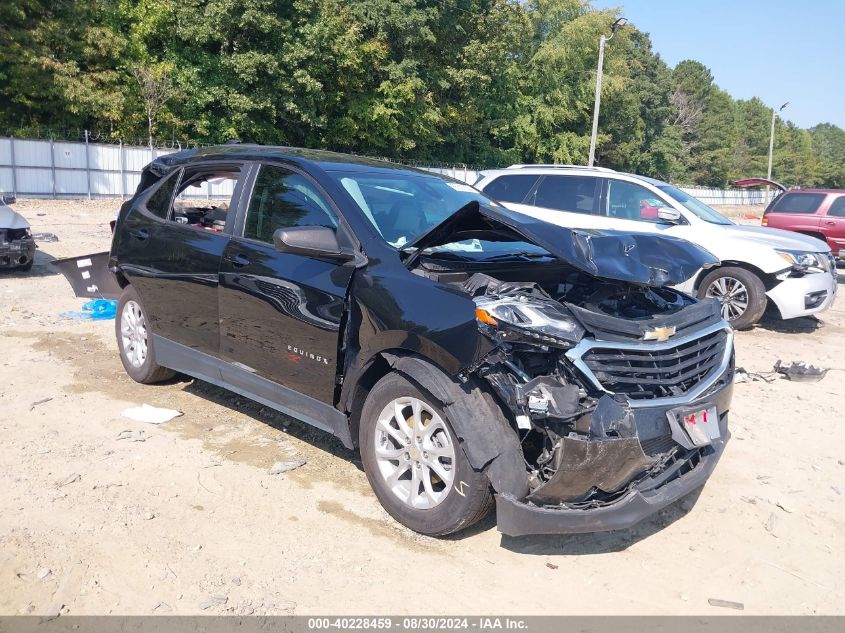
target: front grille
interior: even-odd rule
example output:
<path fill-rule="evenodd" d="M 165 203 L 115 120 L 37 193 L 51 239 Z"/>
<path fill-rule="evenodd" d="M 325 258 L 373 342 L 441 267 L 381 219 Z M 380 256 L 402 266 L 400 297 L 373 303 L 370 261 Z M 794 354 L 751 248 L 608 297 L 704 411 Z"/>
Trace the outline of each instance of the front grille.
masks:
<path fill-rule="evenodd" d="M 583 354 L 582 359 L 600 385 L 609 392 L 626 394 L 630 399 L 649 399 L 667 397 L 683 396 L 711 375 L 720 366 L 724 356 L 728 333 L 724 330 L 719 330 L 675 346 L 669 343 L 657 350 L 605 347 L 593 347 Z"/>
<path fill-rule="evenodd" d="M 641 446 L 644 453 L 649 456 L 656 456 L 668 452 L 677 445 L 670 434 L 660 436 L 645 440 L 641 440 Z"/>

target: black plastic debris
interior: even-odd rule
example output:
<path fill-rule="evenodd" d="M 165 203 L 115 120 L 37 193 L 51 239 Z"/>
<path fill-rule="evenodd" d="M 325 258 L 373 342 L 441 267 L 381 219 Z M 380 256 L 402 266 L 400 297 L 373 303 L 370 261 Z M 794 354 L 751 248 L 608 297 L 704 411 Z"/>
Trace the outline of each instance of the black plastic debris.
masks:
<path fill-rule="evenodd" d="M 788 365 L 779 360 L 774 365 L 773 370 L 782 375 L 789 380 L 799 382 L 817 382 L 824 378 L 827 373 L 828 369 L 814 366 L 802 361 L 793 362 Z"/>

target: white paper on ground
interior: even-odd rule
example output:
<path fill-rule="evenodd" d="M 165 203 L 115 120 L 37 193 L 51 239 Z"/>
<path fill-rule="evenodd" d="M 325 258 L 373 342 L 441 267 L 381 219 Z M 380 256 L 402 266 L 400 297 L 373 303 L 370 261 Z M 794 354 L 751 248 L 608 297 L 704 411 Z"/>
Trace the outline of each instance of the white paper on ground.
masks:
<path fill-rule="evenodd" d="M 153 424 L 161 424 L 169 421 L 176 417 L 183 415 L 183 413 L 177 410 L 156 407 L 146 404 L 144 404 L 139 407 L 135 407 L 127 409 L 122 412 L 123 416 L 136 421 Z"/>

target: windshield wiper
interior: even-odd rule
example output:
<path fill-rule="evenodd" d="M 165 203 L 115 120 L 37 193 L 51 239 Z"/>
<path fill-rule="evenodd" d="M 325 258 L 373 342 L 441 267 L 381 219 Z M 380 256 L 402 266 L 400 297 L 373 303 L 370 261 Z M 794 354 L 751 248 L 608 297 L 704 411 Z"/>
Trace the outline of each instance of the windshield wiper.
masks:
<path fill-rule="evenodd" d="M 553 256 L 547 253 L 542 253 L 523 251 L 507 253 L 496 255 L 482 259 L 481 261 L 491 261 L 513 259 L 531 260 L 535 259 L 552 258 Z"/>

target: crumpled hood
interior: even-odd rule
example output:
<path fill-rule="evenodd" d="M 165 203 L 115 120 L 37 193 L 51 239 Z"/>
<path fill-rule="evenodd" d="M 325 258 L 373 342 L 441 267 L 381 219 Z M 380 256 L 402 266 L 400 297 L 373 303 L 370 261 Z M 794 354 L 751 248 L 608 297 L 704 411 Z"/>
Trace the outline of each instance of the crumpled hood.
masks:
<path fill-rule="evenodd" d="M 27 220 L 8 206 L 0 204 L 0 229 L 20 229 L 27 228 L 30 226 Z"/>
<path fill-rule="evenodd" d="M 750 240 L 772 248 L 785 250 L 819 252 L 827 252 L 831 249 L 826 243 L 816 238 L 795 232 L 759 226 L 736 225 L 729 228 L 730 232 L 745 240 Z"/>
<path fill-rule="evenodd" d="M 709 252 L 682 239 L 645 233 L 632 233 L 606 230 L 570 229 L 551 224 L 501 207 L 483 206 L 476 201 L 472 201 L 406 246 L 419 252 L 424 249 L 473 238 L 492 240 L 524 240 L 535 244 L 574 267 L 596 277 L 658 287 L 678 285 L 691 277 L 701 269 L 717 265 L 719 260 Z"/>

